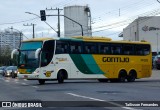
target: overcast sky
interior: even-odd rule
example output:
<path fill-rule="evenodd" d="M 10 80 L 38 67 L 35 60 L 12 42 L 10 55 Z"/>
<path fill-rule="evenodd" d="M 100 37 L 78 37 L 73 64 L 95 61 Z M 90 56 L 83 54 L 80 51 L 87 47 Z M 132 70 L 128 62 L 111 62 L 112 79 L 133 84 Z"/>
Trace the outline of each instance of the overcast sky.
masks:
<path fill-rule="evenodd" d="M 124 26 L 125 27 L 135 19 L 139 16 L 155 16 L 159 15 L 160 11 L 160 4 L 156 1 L 158 0 L 0 0 L 0 29 L 3 30 L 8 28 L 9 27 L 14 26 L 12 27 L 21 31 L 27 36 L 30 38 L 32 35 L 32 27 L 30 26 L 23 26 L 23 24 L 29 24 L 33 23 L 36 24 L 35 29 L 36 37 L 49 36 L 56 36 L 56 33 L 48 26 L 38 18 L 37 17 L 33 15 L 27 14 L 24 12 L 31 12 L 39 15 L 39 11 L 41 10 L 45 10 L 46 8 L 50 8 L 52 7 L 53 9 L 57 7 L 62 9 L 66 6 L 77 5 L 83 5 L 81 6 L 87 5 L 90 7 L 92 15 L 92 23 L 93 35 L 98 36 L 106 36 L 116 40 L 119 40 L 118 34 L 123 31 Z M 57 29 L 57 17 L 47 17 L 47 22 L 55 29 Z M 61 35 L 63 35 L 63 18 L 61 18 Z M 57 14 L 57 11 L 48 11 L 45 13 L 50 14 Z M 61 14 L 63 14 L 63 11 L 61 11 Z"/>

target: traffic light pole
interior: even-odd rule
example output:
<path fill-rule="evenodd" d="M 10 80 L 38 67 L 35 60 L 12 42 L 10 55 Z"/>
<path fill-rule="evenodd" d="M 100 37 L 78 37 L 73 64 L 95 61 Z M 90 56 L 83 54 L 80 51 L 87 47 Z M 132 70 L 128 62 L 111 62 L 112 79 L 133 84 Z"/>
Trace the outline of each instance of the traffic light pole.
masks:
<path fill-rule="evenodd" d="M 83 36 L 84 35 L 83 31 L 83 27 L 82 24 L 81 24 L 78 22 L 64 15 L 59 15 L 60 16 L 62 16 L 74 22 L 80 26 L 81 28 L 81 35 Z M 58 15 L 45 15 L 48 16 L 58 16 Z"/>
<path fill-rule="evenodd" d="M 60 37 L 60 10 L 64 10 L 62 9 L 57 8 L 55 9 L 50 8 L 52 9 L 47 9 L 46 7 L 46 10 L 57 10 L 58 11 L 58 15 L 55 16 L 58 16 L 58 27 L 57 36 Z M 47 16 L 47 15 L 46 14 L 46 16 Z"/>

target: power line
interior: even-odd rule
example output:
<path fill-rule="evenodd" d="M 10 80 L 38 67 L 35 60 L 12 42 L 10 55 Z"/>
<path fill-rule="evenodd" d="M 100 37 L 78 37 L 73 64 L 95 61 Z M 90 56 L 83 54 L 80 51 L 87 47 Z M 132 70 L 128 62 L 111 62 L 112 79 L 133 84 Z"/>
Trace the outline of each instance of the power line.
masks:
<path fill-rule="evenodd" d="M 9 23 L 1 23 L 0 25 L 4 25 L 13 24 L 17 24 L 30 21 L 37 19 L 39 18 L 37 17 L 34 18 L 26 20 L 19 21 L 13 22 L 9 22 L 11 23 L 7 22 Z"/>
<path fill-rule="evenodd" d="M 121 21 L 110 24 L 97 27 L 93 28 L 96 29 L 101 29 L 102 28 L 114 26 L 115 27 L 116 26 L 117 28 L 117 25 L 123 25 L 124 23 L 127 24 L 131 21 L 135 19 L 139 16 L 150 16 L 148 15 L 152 16 L 155 15 L 153 16 L 160 14 L 160 9 L 155 9 L 157 10 L 153 10 L 149 12 L 148 12 L 135 16 L 132 17 L 128 19 Z M 107 29 L 102 29 L 105 30 Z M 110 27 L 109 29 L 111 29 Z M 98 30 L 98 32 L 99 32 L 99 31 Z"/>
<path fill-rule="evenodd" d="M 130 8 L 122 7 L 120 8 L 121 9 L 121 12 L 120 13 L 121 13 L 121 17 L 122 15 L 126 15 L 126 14 L 130 13 L 130 10 L 129 10 L 131 8 L 132 9 L 132 5 L 134 6 L 134 9 L 136 8 L 136 10 L 138 10 L 139 11 L 140 9 L 144 9 L 144 6 L 142 6 L 144 4 L 144 2 L 143 2 L 140 4 L 140 2 L 136 2 L 136 3 L 134 3 L 134 5 L 132 4 L 132 5 L 129 5 L 127 7 L 129 7 Z M 107 15 L 107 14 L 110 14 L 110 15 L 116 15 L 116 18 L 118 14 L 118 11 L 119 9 L 113 10 L 113 11 L 111 11 L 104 14 L 103 14 L 103 16 Z M 102 21 L 102 16 L 97 18 L 93 18 L 94 21 L 94 23 L 98 23 Z M 156 3 L 154 2 L 154 3 L 148 2 L 146 5 L 146 2 L 145 2 L 145 8 L 147 6 L 155 5 Z M 135 5 L 135 4 L 138 4 L 138 5 Z M 134 12 L 136 11 L 134 10 Z M 116 12 L 116 14 L 114 12 Z M 148 4 L 148 5 L 147 5 Z M 142 11 L 142 10 L 141 10 Z"/>

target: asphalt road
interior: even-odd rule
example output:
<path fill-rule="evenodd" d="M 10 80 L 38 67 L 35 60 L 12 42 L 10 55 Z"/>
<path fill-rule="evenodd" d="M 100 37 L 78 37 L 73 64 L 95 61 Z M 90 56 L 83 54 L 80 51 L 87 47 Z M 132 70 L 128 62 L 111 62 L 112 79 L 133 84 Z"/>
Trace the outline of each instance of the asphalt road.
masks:
<path fill-rule="evenodd" d="M 134 82 L 128 83 L 109 83 L 111 82 L 105 83 L 101 83 L 96 80 L 67 80 L 62 84 L 58 84 L 57 81 L 49 81 L 44 85 L 39 85 L 38 81 L 34 81 L 21 79 L 13 79 L 9 77 L 4 77 L 0 75 L 0 101 L 48 101 L 44 102 L 46 106 L 50 106 L 47 108 L 22 108 L 25 110 L 44 110 L 48 109 L 50 110 L 54 109 L 59 110 L 76 110 L 83 110 L 81 109 L 90 110 L 138 110 L 136 109 L 143 110 L 152 110 L 150 109 L 156 110 L 160 109 L 160 71 L 156 70 L 153 70 L 153 73 L 151 78 L 138 79 Z M 159 107 L 138 107 L 132 106 L 128 107 L 122 105 L 129 102 L 130 101 L 137 101 L 135 102 L 130 102 L 133 104 L 137 103 L 140 104 L 144 101 L 151 101 L 149 102 L 143 102 L 146 103 L 158 103 Z M 1 109 L 19 109 L 23 109 L 21 108 L 0 108 Z M 75 107 L 64 107 L 70 104 L 72 106 L 77 106 Z M 109 107 L 107 107 L 103 105 L 107 105 Z M 49 101 L 55 101 L 53 102 L 48 102 Z M 154 101 L 159 101 L 157 102 L 152 102 Z M 126 102 L 121 102 L 124 101 Z"/>

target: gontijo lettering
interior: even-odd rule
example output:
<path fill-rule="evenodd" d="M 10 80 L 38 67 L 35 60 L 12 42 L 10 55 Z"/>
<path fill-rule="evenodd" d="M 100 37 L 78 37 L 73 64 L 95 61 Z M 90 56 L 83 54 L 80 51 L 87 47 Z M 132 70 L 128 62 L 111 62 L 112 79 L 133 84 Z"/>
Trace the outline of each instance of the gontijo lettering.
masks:
<path fill-rule="evenodd" d="M 120 57 L 103 57 L 102 60 L 104 62 L 129 62 L 129 58 L 127 57 L 122 58 Z"/>

